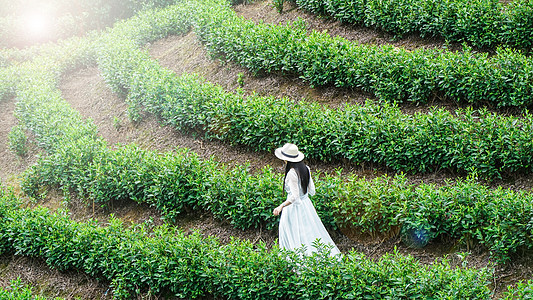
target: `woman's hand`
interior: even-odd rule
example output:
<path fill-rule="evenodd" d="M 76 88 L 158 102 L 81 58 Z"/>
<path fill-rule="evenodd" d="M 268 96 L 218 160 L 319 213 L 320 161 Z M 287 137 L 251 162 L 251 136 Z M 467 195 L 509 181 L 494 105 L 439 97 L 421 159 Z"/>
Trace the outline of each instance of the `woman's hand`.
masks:
<path fill-rule="evenodd" d="M 281 205 L 277 207 L 273 210 L 273 215 L 278 216 L 282 211 L 284 206 L 282 205 L 284 204 Z"/>

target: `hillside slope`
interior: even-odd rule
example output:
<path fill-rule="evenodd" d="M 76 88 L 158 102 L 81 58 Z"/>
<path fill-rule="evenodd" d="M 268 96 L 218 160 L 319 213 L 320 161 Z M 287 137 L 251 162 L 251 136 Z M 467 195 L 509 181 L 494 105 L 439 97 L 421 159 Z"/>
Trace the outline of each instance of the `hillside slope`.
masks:
<path fill-rule="evenodd" d="M 282 172 L 282 165 L 271 153 L 253 152 L 243 147 L 229 145 L 223 142 L 205 141 L 160 125 L 158 120 L 149 115 L 142 123 L 134 124 L 127 119 L 125 101 L 107 88 L 96 67 L 77 71 L 66 75 L 60 87 L 66 100 L 86 118 L 91 118 L 98 127 L 100 133 L 110 144 L 134 142 L 144 148 L 160 151 L 171 151 L 178 146 L 188 148 L 206 158 L 212 157 L 221 162 L 232 165 L 249 163 L 252 170 L 256 170 L 267 164 Z M 161 64 L 179 74 L 186 72 L 199 73 L 209 81 L 217 83 L 232 91 L 242 88 L 245 92 L 316 101 L 333 107 L 346 103 L 361 103 L 371 96 L 356 90 L 337 89 L 330 87 L 313 89 L 297 78 L 290 78 L 272 75 L 255 77 L 246 70 L 232 64 L 211 58 L 193 34 L 182 36 L 171 36 L 147 46 L 152 56 L 159 60 Z M 400 252 L 413 255 L 424 262 L 430 262 L 449 253 L 453 264 L 459 262 L 457 251 L 473 251 L 469 259 L 471 266 L 487 266 L 489 257 L 482 247 L 467 249 L 454 245 L 454 241 L 437 241 L 422 249 L 412 249 L 405 246 L 396 238 L 391 239 L 362 237 L 350 232 L 332 232 L 333 238 L 343 252 L 354 249 L 376 258 L 398 247 Z M 0 273 L 5 280 L 22 274 L 34 286 L 46 286 L 50 282 L 55 282 L 48 293 L 69 298 L 78 295 L 85 299 L 94 299 L 99 292 L 104 299 L 106 287 L 80 275 L 48 271 L 45 263 L 6 257 L 0 260 Z M 390 43 L 390 36 L 367 29 L 349 27 L 308 15 L 286 5 L 285 13 L 280 16 L 271 5 L 271 1 L 259 1 L 253 4 L 239 6 L 234 9 L 245 17 L 274 23 L 285 22 L 300 17 L 306 19 L 310 29 L 327 30 L 333 35 L 339 35 L 365 43 L 381 44 Z M 203 234 L 216 236 L 223 242 L 229 241 L 230 237 L 246 238 L 254 242 L 263 241 L 269 246 L 275 242 L 277 232 L 258 230 L 240 231 L 223 222 L 215 220 L 208 214 L 200 215 L 188 214 L 176 224 L 185 230 L 200 230 Z M 130 203 L 115 203 L 111 209 L 98 208 L 94 211 L 81 198 L 67 205 L 74 219 L 83 220 L 95 217 L 105 222 L 111 212 L 125 221 L 162 223 L 159 213 L 151 208 Z M 531 277 L 532 264 L 529 258 L 523 257 L 497 271 L 495 291 L 500 292 L 510 283 Z M 0 161 L 0 174 L 3 182 L 16 184 L 16 176 L 34 162 L 35 148 L 28 158 L 20 160 L 8 152 L 7 148 L 0 148 L 0 153 L 6 153 Z M 331 172 L 341 166 L 344 171 L 370 178 L 389 172 L 377 166 L 364 166 L 347 164 L 343 162 L 326 163 L 310 161 L 311 169 Z M 0 138 L 6 142 L 8 130 L 17 123 L 13 117 L 14 100 L 0 106 L 1 131 Z M 455 178 L 454 174 L 439 172 L 430 174 L 409 175 L 409 181 L 442 184 Z M 443 47 L 440 41 L 427 41 L 416 38 L 407 38 L 392 43 L 399 47 Z M 497 183 L 518 190 L 531 188 L 533 177 L 525 176 L 510 182 Z M 55 208 L 62 206 L 60 195 L 52 193 L 42 204 Z M 424 111 L 427 107 L 403 106 L 405 112 Z M 62 284 L 68 286 L 69 294 L 61 294 Z M 84 295 L 83 291 L 88 289 L 87 285 L 94 287 L 93 291 Z M 64 283 L 71 276 L 78 279 Z M 453 109 L 455 104 L 447 104 L 449 109 Z"/>

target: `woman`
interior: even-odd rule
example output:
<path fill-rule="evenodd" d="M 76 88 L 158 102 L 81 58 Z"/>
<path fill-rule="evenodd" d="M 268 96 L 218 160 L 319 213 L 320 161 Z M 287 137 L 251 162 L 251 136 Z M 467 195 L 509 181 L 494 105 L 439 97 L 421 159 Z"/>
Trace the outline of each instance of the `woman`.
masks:
<path fill-rule="evenodd" d="M 286 163 L 284 185 L 284 189 L 287 193 L 287 200 L 273 210 L 273 214 L 277 216 L 281 214 L 279 228 L 279 240 L 280 248 L 284 249 L 293 250 L 305 246 L 306 248 L 305 254 L 309 255 L 318 250 L 312 245 L 318 238 L 320 243 L 324 244 L 328 244 L 333 247 L 330 252 L 332 256 L 340 253 L 321 221 L 309 197 L 315 195 L 315 187 L 308 168 L 303 161 L 304 157 L 303 153 L 299 151 L 296 145 L 287 143 L 281 148 L 275 149 L 275 155 Z"/>

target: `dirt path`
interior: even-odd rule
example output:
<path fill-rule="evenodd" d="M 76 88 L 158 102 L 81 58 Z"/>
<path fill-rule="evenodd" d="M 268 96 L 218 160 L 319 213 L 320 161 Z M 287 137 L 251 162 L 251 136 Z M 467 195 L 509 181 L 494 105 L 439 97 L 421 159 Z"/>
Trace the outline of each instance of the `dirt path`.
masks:
<path fill-rule="evenodd" d="M 33 288 L 34 295 L 45 295 L 51 299 L 55 297 L 60 297 L 64 299 L 83 299 L 92 300 L 103 299 L 112 299 L 108 284 L 100 283 L 92 278 L 83 273 L 75 271 L 67 271 L 63 272 L 50 268 L 44 260 L 30 257 L 10 256 L 0 256 L 0 287 L 8 287 L 11 281 L 20 278 L 22 283 Z"/>
<path fill-rule="evenodd" d="M 19 123 L 14 115 L 15 105 L 15 99 L 12 98 L 4 101 L 0 101 L 0 180 L 4 185 L 16 187 L 18 186 L 19 176 L 22 172 L 36 161 L 37 149 L 33 145 L 28 145 L 28 153 L 26 157 L 22 158 L 15 154 L 9 149 L 8 140 L 9 132 L 10 134 L 12 128 Z"/>

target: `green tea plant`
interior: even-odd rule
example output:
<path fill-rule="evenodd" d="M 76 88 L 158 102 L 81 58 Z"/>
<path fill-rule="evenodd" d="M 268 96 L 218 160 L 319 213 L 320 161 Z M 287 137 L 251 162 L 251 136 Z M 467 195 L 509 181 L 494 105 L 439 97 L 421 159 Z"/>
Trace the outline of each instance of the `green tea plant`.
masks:
<path fill-rule="evenodd" d="M 328 158 L 344 152 L 362 157 L 375 153 L 402 164 L 417 160 L 431 165 L 441 160 L 427 158 L 427 154 L 440 150 L 429 146 L 443 140 L 451 143 L 464 164 L 472 161 L 471 157 L 512 153 L 517 156 L 528 151 L 511 151 L 483 152 L 481 146 L 515 145 L 523 138 L 521 130 L 529 128 L 523 120 L 496 116 L 481 111 L 477 114 L 467 111 L 456 117 L 442 110 L 414 117 L 404 115 L 393 105 L 346 106 L 343 110 L 328 110 L 315 104 L 262 97 L 244 98 L 238 95 L 224 92 L 220 87 L 206 83 L 195 76 L 178 77 L 161 67 L 136 46 L 136 39 L 117 29 L 118 35 L 99 38 L 97 47 L 87 44 L 67 44 L 53 56 L 39 57 L 20 66 L 21 81 L 17 86 L 17 116 L 35 136 L 38 144 L 49 153 L 26 173 L 22 186 L 29 195 L 39 195 L 43 186 L 56 185 L 102 204 L 115 200 L 132 200 L 157 206 L 170 220 L 186 209 L 211 211 L 217 217 L 228 220 L 238 228 L 274 228 L 278 220 L 271 215 L 271 208 L 283 198 L 280 175 L 267 167 L 257 174 L 249 174 L 245 167 L 230 169 L 210 160 L 201 160 L 195 155 L 186 151 L 158 154 L 130 145 L 111 150 L 97 134 L 95 126 L 90 120 L 86 121 L 64 101 L 56 87 L 59 74 L 77 65 L 88 63 L 95 57 L 115 74 L 108 79 L 129 94 L 127 99 L 159 115 L 173 125 L 189 130 L 204 130 L 211 136 L 249 145 L 261 145 L 267 149 L 281 142 L 272 138 L 282 132 L 303 145 L 310 156 Z M 488 189 L 471 181 L 437 189 L 426 184 L 415 188 L 398 179 L 379 178 L 374 181 L 350 179 L 345 182 L 338 177 L 318 176 L 316 181 L 318 190 L 324 190 L 313 199 L 324 223 L 331 228 L 350 226 L 365 232 L 399 231 L 403 236 L 427 237 L 426 242 L 440 235 L 447 235 L 466 242 L 475 241 L 484 244 L 503 261 L 518 250 L 532 247 L 528 226 L 530 194 Z M 157 37 L 144 22 L 146 27 L 125 23 L 116 28 L 132 28 L 141 35 L 139 40 Z M 410 145 L 416 145 L 423 156 L 403 157 Z M 341 147 L 348 140 L 351 151 L 327 150 L 330 146 Z M 303 130 L 297 134 L 307 138 L 299 142 L 291 129 L 297 124 Z M 158 13 L 145 15 L 151 20 L 158 20 Z M 464 145 L 464 141 L 473 145 L 470 153 Z M 170 8 L 159 13 L 176 12 Z M 505 134 L 503 138 L 494 140 L 500 133 Z M 108 43 L 115 43 L 115 47 L 104 47 Z M 480 137 L 490 137 L 482 144 Z M 446 151 L 438 159 L 447 158 Z M 119 38 L 123 33 L 129 41 Z M 508 165 L 512 160 L 500 160 Z M 158 30 L 158 22 L 151 24 Z M 372 151 L 374 143 L 380 146 Z M 512 220 L 504 216 L 515 215 Z M 181 18 L 172 13 L 171 18 Z M 409 138 L 402 142 L 402 135 Z M 275 136 L 267 130 L 275 130 Z"/>
<path fill-rule="evenodd" d="M 510 106 L 527 107 L 532 104 L 533 86 L 530 75 L 533 69 L 531 59 L 517 50 L 497 48 L 496 55 L 490 57 L 486 54 L 477 54 L 467 46 L 462 52 L 453 52 L 441 49 L 417 49 L 412 51 L 391 46 L 362 45 L 337 37 L 332 37 L 326 33 L 313 32 L 309 34 L 301 21 L 286 25 L 256 24 L 252 21 L 239 17 L 229 9 L 220 8 L 215 10 L 206 10 L 205 15 L 199 12 L 194 30 L 212 54 L 224 59 L 232 60 L 254 72 L 281 73 L 298 76 L 307 81 L 313 86 L 332 85 L 339 87 L 359 88 L 374 94 L 379 98 L 387 101 L 424 103 L 437 99 L 451 99 L 458 102 L 504 107 Z"/>
<path fill-rule="evenodd" d="M 339 184 L 327 192 L 331 198 L 335 219 L 339 227 L 352 229 L 364 233 L 379 233 L 383 234 L 398 232 L 406 243 L 415 243 L 419 246 L 423 246 L 435 238 L 442 236 L 450 237 L 466 245 L 477 243 L 485 245 L 501 263 L 506 261 L 520 249 L 531 248 L 525 244 L 531 237 L 529 221 L 533 208 L 530 203 L 532 195 L 525 192 L 514 192 L 503 188 L 491 189 L 480 185 L 472 178 L 441 187 L 423 184 L 417 186 L 409 185 L 402 176 L 393 178 L 381 177 L 371 181 L 355 178 L 349 179 L 349 184 Z"/>
<path fill-rule="evenodd" d="M 279 13 L 281 14 L 283 11 L 284 0 L 273 0 L 273 5 L 276 9 L 278 12 Z"/>
<path fill-rule="evenodd" d="M 13 88 L 15 84 L 16 80 L 16 76 L 15 69 L 11 67 L 0 68 L 0 101 L 3 101 L 13 96 L 14 94 L 14 90 Z"/>
<path fill-rule="evenodd" d="M 25 132 L 24 128 L 20 125 L 16 125 L 18 126 L 13 127 L 8 136 L 8 143 L 10 150 L 14 152 L 16 154 L 21 157 L 25 157 L 27 155 L 28 149 L 28 139 L 25 133 Z"/>
<path fill-rule="evenodd" d="M 494 47 L 501 45 L 518 48 L 529 52 L 533 43 L 532 27 L 533 21 L 532 15 L 533 9 L 533 4 L 528 0 L 513 1 L 505 4 L 496 0 L 478 0 L 474 1 L 458 0 L 449 1 L 391 0 L 327 0 L 323 1 L 307 0 L 292 0 L 298 7 L 316 14 L 329 16 L 346 23 L 362 25 L 376 28 L 392 33 L 397 37 L 401 37 L 407 34 L 414 33 L 424 37 L 441 37 L 451 42 L 467 42 L 476 47 Z"/>
<path fill-rule="evenodd" d="M 502 298 L 502 299 L 506 300 L 515 299 L 531 299 L 533 296 L 533 283 L 530 279 L 526 282 L 522 281 L 518 282 L 515 286 L 508 286 L 507 290 L 504 294 Z"/>
<path fill-rule="evenodd" d="M 351 299 L 366 298 L 370 299 L 430 297 L 436 299 L 446 299 L 451 295 L 458 298 L 479 299 L 490 299 L 488 284 L 492 270 L 485 268 L 479 270 L 450 266 L 446 260 L 427 265 L 423 265 L 411 257 L 393 253 L 376 260 L 354 252 L 347 253 L 340 259 L 328 256 L 329 251 L 325 249 L 310 257 L 300 257 L 297 252 L 293 253 L 282 251 L 275 246 L 269 250 L 262 244 L 254 245 L 248 241 L 235 240 L 223 246 L 215 238 L 203 237 L 198 233 L 187 234 L 167 226 L 148 228 L 143 224 L 127 228 L 115 218 L 104 226 L 93 220 L 82 223 L 72 222 L 65 212 L 53 213 L 43 208 L 33 210 L 18 208 L 11 198 L 0 202 L 0 252 L 4 254 L 12 253 L 43 258 L 49 265 L 61 270 L 74 269 L 111 282 L 114 299 L 130 299 L 141 293 L 146 292 L 164 297 L 197 298 L 213 297 L 243 299 L 327 299 L 334 298 Z"/>

